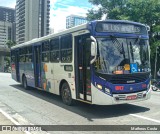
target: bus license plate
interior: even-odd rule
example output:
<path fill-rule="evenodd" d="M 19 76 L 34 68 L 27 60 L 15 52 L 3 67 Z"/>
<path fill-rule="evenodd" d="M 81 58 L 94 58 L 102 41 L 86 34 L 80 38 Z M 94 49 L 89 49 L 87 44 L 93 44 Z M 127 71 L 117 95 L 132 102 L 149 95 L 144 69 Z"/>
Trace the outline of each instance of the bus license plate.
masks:
<path fill-rule="evenodd" d="M 135 100 L 137 97 L 137 95 L 130 95 L 132 96 L 127 96 L 127 100 Z"/>

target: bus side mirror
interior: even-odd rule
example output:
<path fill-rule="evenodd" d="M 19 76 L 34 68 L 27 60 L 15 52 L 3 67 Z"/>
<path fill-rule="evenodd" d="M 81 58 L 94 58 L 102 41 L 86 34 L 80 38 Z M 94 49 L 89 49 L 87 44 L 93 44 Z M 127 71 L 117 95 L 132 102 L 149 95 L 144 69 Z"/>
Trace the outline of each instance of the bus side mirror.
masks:
<path fill-rule="evenodd" d="M 91 56 L 96 56 L 96 46 L 95 42 L 91 42 Z"/>
<path fill-rule="evenodd" d="M 147 26 L 147 30 L 149 33 L 150 29 L 150 28 L 147 24 L 146 28 Z"/>
<path fill-rule="evenodd" d="M 96 39 L 92 36 L 90 36 L 91 40 L 92 40 L 91 45 L 91 56 L 95 57 L 90 61 L 90 64 L 92 64 L 96 61 L 97 53 L 97 44 Z"/>

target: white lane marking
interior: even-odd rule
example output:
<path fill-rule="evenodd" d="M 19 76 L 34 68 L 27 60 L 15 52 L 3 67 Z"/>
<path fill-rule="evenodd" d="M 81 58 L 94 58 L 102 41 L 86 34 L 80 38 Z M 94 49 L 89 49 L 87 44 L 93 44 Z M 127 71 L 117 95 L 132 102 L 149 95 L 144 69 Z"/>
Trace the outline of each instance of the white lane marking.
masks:
<path fill-rule="evenodd" d="M 19 123 L 10 116 L 8 115 L 10 114 L 8 114 L 2 110 L 0 108 L 0 112 L 8 119 L 13 123 L 16 125 L 21 125 Z M 31 133 L 27 131 L 23 131 L 27 134 L 31 134 Z"/>
<path fill-rule="evenodd" d="M 140 118 L 151 121 L 158 123 L 160 123 L 160 121 L 158 120 L 157 120 L 150 118 L 138 115 L 134 114 L 129 114 L 132 116 Z"/>

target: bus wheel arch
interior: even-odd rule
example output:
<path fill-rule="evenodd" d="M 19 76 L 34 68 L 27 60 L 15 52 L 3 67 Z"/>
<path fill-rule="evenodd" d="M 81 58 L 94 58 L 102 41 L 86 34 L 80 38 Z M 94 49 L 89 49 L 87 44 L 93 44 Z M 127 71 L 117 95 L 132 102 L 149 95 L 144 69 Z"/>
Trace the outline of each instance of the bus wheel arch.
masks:
<path fill-rule="evenodd" d="M 71 90 L 67 81 L 66 80 L 62 80 L 60 83 L 60 86 L 59 91 L 62 98 L 63 103 L 67 105 L 73 105 L 74 101 L 72 98 Z"/>

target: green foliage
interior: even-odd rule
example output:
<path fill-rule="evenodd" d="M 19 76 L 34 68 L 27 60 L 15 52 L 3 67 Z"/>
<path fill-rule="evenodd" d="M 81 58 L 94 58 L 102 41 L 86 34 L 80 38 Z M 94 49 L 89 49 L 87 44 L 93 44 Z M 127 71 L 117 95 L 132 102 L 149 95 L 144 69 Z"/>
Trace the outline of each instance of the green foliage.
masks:
<path fill-rule="evenodd" d="M 87 13 L 88 18 L 87 16 L 87 18 L 89 21 L 92 20 L 101 19 L 102 14 L 103 16 L 102 10 L 98 10 L 98 11 L 92 9 L 88 12 L 90 13 Z"/>
<path fill-rule="evenodd" d="M 10 56 L 7 55 L 6 54 L 4 59 L 6 64 L 5 65 L 6 69 L 10 67 Z M 6 44 L 10 50 L 11 47 L 16 45 L 16 42 L 9 40 L 6 42 Z"/>
<path fill-rule="evenodd" d="M 14 41 L 8 40 L 6 44 L 8 47 L 8 48 L 12 48 L 11 47 L 16 45 L 16 42 Z"/>

